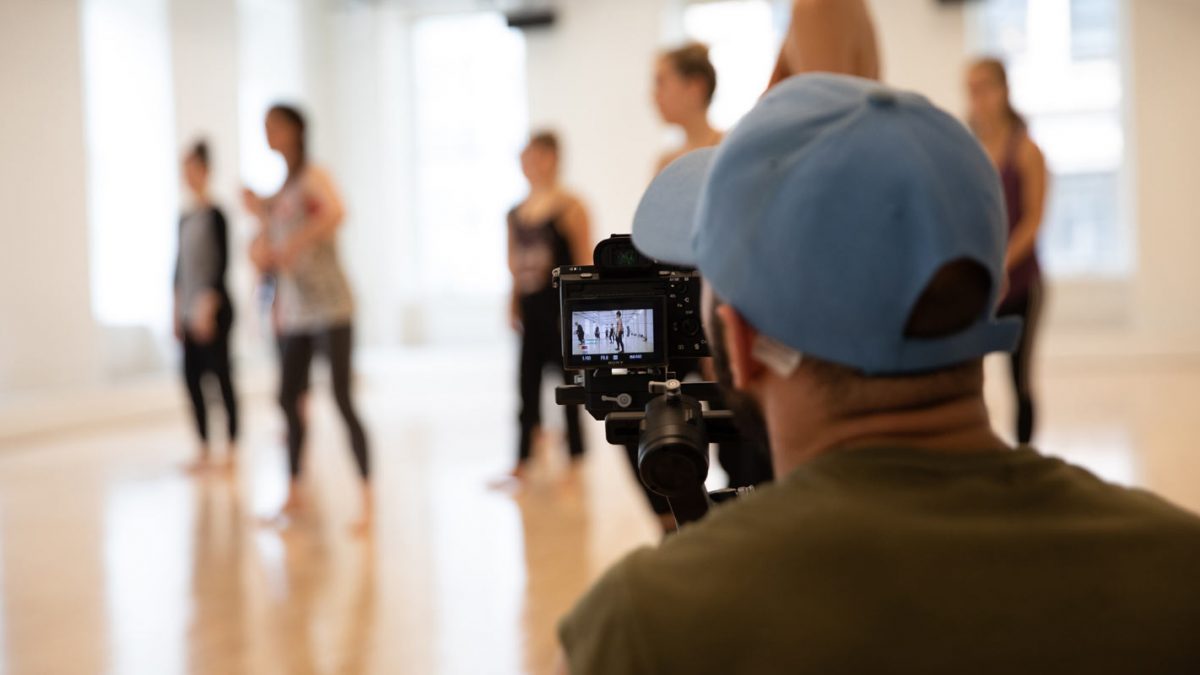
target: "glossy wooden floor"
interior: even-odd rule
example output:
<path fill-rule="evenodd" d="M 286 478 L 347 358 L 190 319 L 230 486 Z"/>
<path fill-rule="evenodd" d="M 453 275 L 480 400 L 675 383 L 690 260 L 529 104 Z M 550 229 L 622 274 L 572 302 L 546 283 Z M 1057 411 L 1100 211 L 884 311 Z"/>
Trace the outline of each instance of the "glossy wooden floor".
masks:
<path fill-rule="evenodd" d="M 548 672 L 554 650 L 553 624 L 594 577 L 629 548 L 655 540 L 654 525 L 633 488 L 623 457 L 602 443 L 599 425 L 591 426 L 593 452 L 574 480 L 555 451 L 543 453 L 532 487 L 517 495 L 491 489 L 486 484 L 509 464 L 513 441 L 511 375 L 504 367 L 443 357 L 401 357 L 360 377 L 360 404 L 374 441 L 378 524 L 373 539 L 357 540 L 346 529 L 354 514 L 354 476 L 339 424 L 323 388 L 314 397 L 309 477 L 315 501 L 312 517 L 285 533 L 261 527 L 254 520 L 279 505 L 284 473 L 279 416 L 265 395 L 246 399 L 242 465 L 236 478 L 192 479 L 177 469 L 191 454 L 188 430 L 182 415 L 33 438 L 0 447 L 0 673 L 359 673 L 538 674 Z M 1189 508 L 1200 510 L 1200 361 L 1149 359 L 1050 364 L 1043 372 L 1043 446 L 1121 482 L 1150 486 Z M 1000 418 L 1006 417 L 1001 378 L 989 384 Z"/>

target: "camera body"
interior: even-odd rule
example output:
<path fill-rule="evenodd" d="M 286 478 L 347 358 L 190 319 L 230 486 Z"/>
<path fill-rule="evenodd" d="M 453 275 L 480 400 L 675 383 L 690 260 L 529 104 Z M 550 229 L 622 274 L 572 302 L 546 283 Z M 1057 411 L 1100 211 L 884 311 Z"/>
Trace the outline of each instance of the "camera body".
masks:
<path fill-rule="evenodd" d="M 628 235 L 614 235 L 596 246 L 592 266 L 566 266 L 554 270 L 553 281 L 560 294 L 562 350 L 565 370 L 580 371 L 575 384 L 557 387 L 555 396 L 559 405 L 583 405 L 595 419 L 604 421 L 609 443 L 636 448 L 638 473 L 646 487 L 667 498 L 678 524 L 701 518 L 720 495 L 710 495 L 703 484 L 708 471 L 708 444 L 738 438 L 731 411 L 702 409 L 701 401 L 720 401 L 720 388 L 713 382 L 681 383 L 675 371 L 692 369 L 697 359 L 711 354 L 702 324 L 700 275 L 694 269 L 661 264 L 638 253 Z"/>
<path fill-rule="evenodd" d="M 699 275 L 694 269 L 664 265 L 645 257 L 635 249 L 629 235 L 614 235 L 596 246 L 592 266 L 568 266 L 554 270 L 554 282 L 560 293 L 564 367 L 569 370 L 613 369 L 669 369 L 672 361 L 709 356 L 709 348 L 701 320 L 701 283 Z"/>

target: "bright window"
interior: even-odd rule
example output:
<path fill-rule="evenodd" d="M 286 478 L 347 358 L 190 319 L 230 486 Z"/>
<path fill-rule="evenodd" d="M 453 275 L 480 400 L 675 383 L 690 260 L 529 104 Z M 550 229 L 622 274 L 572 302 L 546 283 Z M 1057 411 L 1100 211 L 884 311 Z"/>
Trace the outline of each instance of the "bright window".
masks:
<path fill-rule="evenodd" d="M 688 39 L 706 43 L 710 49 L 710 57 L 717 72 L 718 85 L 710 111 L 711 122 L 719 129 L 728 130 L 755 104 L 768 85 L 778 52 L 778 40 L 771 3 L 766 0 L 726 0 L 687 5 L 683 14 L 684 31 Z"/>
<path fill-rule="evenodd" d="M 177 176 L 167 0 L 86 0 L 82 1 L 82 38 L 88 178 L 88 206 L 92 311 L 99 322 L 108 325 L 146 326 L 164 333 L 170 322 L 171 282 L 179 190 Z"/>
<path fill-rule="evenodd" d="M 414 91 L 416 170 L 416 217 L 422 284 L 426 290 L 463 295 L 493 295 L 509 285 L 505 263 L 506 213 L 524 194 L 525 186 L 517 158 L 528 134 L 524 41 L 520 34 L 508 28 L 503 17 L 495 12 L 421 18 L 413 26 Z"/>
<path fill-rule="evenodd" d="M 1046 155 L 1052 176 L 1039 250 L 1050 274 L 1061 277 L 1098 276 L 1121 277 L 1129 275 L 1134 261 L 1132 229 L 1125 216 L 1127 197 L 1123 172 L 1125 145 L 1121 106 L 1123 90 L 1119 52 L 1118 0 L 983 0 L 969 16 L 974 52 L 998 56 L 1007 62 L 1014 105 L 1028 118 L 1031 134 Z"/>
<path fill-rule="evenodd" d="M 238 111 L 239 133 L 239 168 L 246 184 L 260 194 L 271 194 L 281 186 L 286 175 L 286 166 L 282 159 L 268 148 L 264 128 L 265 113 L 271 105 L 280 102 L 298 104 L 303 102 L 303 65 L 301 4 L 285 0 L 238 0 L 239 52 Z"/>

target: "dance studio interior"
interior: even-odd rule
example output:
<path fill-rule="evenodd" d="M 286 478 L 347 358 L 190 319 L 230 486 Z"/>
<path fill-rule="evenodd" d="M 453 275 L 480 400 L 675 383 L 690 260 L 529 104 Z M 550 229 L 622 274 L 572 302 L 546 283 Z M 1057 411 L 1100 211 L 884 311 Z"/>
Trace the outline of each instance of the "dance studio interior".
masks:
<path fill-rule="evenodd" d="M 0 673 L 549 675 L 563 673 L 1200 673 L 1200 176 L 1200 1 L 1166 0 L 0 0 L 0 177 L 4 231 L 0 271 Z M 916 312 L 960 262 L 942 295 L 978 297 L 956 328 L 922 333 Z M 684 228 L 659 235 L 675 215 Z"/>

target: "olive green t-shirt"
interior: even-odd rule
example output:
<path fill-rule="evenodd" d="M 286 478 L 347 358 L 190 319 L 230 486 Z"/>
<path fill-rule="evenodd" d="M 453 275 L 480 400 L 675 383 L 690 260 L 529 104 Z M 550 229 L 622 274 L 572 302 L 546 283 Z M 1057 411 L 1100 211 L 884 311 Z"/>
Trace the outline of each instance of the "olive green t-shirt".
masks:
<path fill-rule="evenodd" d="M 832 452 L 809 462 L 778 483 L 715 511 L 657 547 L 638 550 L 611 569 L 564 619 L 559 630 L 573 675 L 701 674 L 980 673 L 1200 673 L 1200 519 L 1148 493 L 1107 484 L 1086 471 L 1028 449 L 960 455 L 881 449 Z"/>

